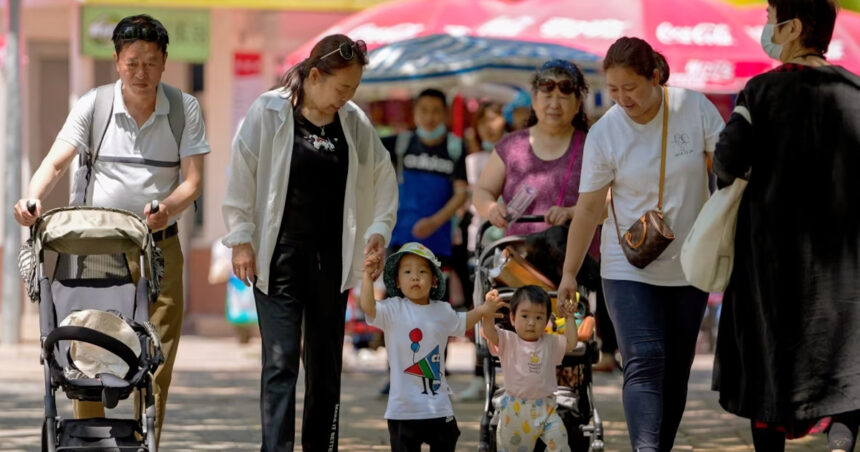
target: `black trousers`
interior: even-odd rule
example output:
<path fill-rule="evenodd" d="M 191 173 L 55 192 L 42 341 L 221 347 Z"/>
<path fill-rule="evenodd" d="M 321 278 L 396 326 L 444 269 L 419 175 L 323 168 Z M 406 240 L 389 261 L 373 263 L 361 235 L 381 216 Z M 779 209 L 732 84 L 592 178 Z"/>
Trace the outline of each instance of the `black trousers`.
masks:
<path fill-rule="evenodd" d="M 305 370 L 305 391 L 301 441 L 303 451 L 338 451 L 338 431 L 340 384 L 347 293 L 340 291 L 341 279 L 341 247 L 321 248 L 311 241 L 282 239 L 275 248 L 270 269 L 269 295 L 254 289 L 262 343 L 261 406 L 263 452 L 292 451 L 295 443 L 295 391 L 301 357 Z"/>
<path fill-rule="evenodd" d="M 427 443 L 430 447 L 430 452 L 454 452 L 460 433 L 455 417 L 451 416 L 447 418 L 439 418 L 412 420 L 387 420 L 392 452 L 421 452 L 421 445 Z"/>

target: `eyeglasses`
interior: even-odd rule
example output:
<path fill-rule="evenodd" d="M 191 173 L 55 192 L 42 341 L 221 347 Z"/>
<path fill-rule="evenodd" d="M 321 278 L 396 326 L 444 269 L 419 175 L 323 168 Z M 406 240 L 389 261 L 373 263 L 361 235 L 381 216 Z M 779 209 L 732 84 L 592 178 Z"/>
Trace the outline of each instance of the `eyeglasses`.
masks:
<path fill-rule="evenodd" d="M 366 43 L 362 40 L 357 40 L 352 43 L 346 42 L 340 44 L 338 48 L 326 54 L 319 58 L 320 61 L 334 54 L 339 53 L 344 60 L 349 61 L 353 59 L 356 54 L 356 50 L 366 57 L 367 53 L 367 48 Z"/>
<path fill-rule="evenodd" d="M 154 41 L 158 41 L 158 33 L 154 26 L 149 25 L 129 24 L 118 34 L 118 38 L 125 40 L 135 40 Z"/>
<path fill-rule="evenodd" d="M 540 79 L 537 83 L 537 87 L 540 92 L 548 94 L 552 93 L 555 89 L 557 87 L 562 94 L 569 95 L 576 91 L 576 84 L 572 80 L 564 79 L 558 81 L 551 79 Z"/>

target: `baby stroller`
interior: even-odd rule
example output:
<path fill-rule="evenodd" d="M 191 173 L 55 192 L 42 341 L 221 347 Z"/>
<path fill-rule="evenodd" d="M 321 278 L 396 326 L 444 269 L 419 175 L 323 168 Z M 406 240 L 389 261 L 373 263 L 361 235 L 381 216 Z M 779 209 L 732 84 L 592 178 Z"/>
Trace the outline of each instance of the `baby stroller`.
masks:
<path fill-rule="evenodd" d="M 557 261 L 546 274 L 557 276 L 563 263 L 564 243 L 555 243 L 561 247 L 560 255 L 547 249 L 543 242 L 525 244 L 528 238 L 520 236 L 508 236 L 483 246 L 483 235 L 491 225 L 485 222 L 479 230 L 476 241 L 476 268 L 474 300 L 476 306 L 482 304 L 486 293 L 497 288 L 502 299 L 507 301 L 511 298 L 515 289 L 521 285 L 533 283 L 546 288 L 554 299 L 557 294 L 553 291 L 557 282 L 551 281 L 533 265 L 521 257 L 531 246 L 531 254 L 543 254 L 541 267 L 546 271 L 548 261 Z M 598 410 L 593 406 L 591 365 L 599 360 L 599 352 L 592 327 L 591 339 L 580 343 L 573 352 L 566 354 L 557 371 L 560 383 L 555 393 L 559 414 L 567 430 L 570 448 L 574 452 L 603 451 L 603 426 Z M 476 340 L 478 356 L 483 362 L 486 383 L 484 412 L 480 423 L 479 452 L 496 452 L 496 432 L 499 421 L 499 405 L 505 388 L 496 386 L 496 372 L 500 364 L 498 358 L 490 354 L 488 342 L 480 333 L 480 322 L 476 327 Z M 581 297 L 578 306 L 578 316 L 590 315 L 586 298 L 588 288 L 585 283 L 594 284 L 594 278 L 577 278 Z M 523 216 L 517 222 L 543 222 L 543 216 Z M 507 309 L 503 309 L 504 318 L 496 321 L 504 327 L 513 330 L 508 319 Z M 566 233 L 556 234 L 556 242 L 566 241 Z M 524 282 L 511 286 L 499 280 Z M 544 446 L 539 440 L 535 451 L 544 450 Z"/>
<path fill-rule="evenodd" d="M 119 210 L 87 207 L 70 207 L 51 210 L 39 218 L 31 228 L 31 237 L 21 254 L 19 264 L 31 299 L 39 302 L 41 351 L 45 380 L 45 409 L 42 430 L 42 450 L 51 452 L 71 450 L 156 451 L 153 373 L 163 360 L 158 335 L 149 322 L 149 302 L 158 298 L 158 276 L 163 270 L 152 236 L 145 223 L 133 213 Z M 58 413 L 55 394 L 60 387 L 70 399 L 102 402 L 106 408 L 114 408 L 136 390 L 142 402 L 134 419 L 99 418 L 85 419 L 61 419 Z M 56 266 L 51 278 L 45 275 L 45 251 L 56 252 Z M 126 257 L 140 260 L 141 275 L 136 287 Z M 154 281 L 147 279 L 147 274 L 156 276 Z"/>

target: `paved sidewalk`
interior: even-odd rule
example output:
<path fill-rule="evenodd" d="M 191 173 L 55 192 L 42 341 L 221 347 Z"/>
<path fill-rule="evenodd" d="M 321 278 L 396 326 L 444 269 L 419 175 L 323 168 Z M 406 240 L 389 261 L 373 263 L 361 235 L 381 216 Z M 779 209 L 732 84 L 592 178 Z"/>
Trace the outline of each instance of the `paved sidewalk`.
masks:
<path fill-rule="evenodd" d="M 242 346 L 231 340 L 186 336 L 181 339 L 162 440 L 162 451 L 204 450 L 259 451 L 259 341 Z M 28 343 L 14 347 L 0 347 L 0 451 L 40 451 L 39 445 L 44 385 L 37 344 Z M 387 426 L 383 416 L 386 401 L 376 395 L 386 378 L 384 353 L 364 353 L 357 355 L 350 352 L 345 355 L 341 423 L 341 450 L 353 452 L 389 450 Z M 712 355 L 698 355 L 692 373 L 687 409 L 676 442 L 675 451 L 752 451 L 748 422 L 724 412 L 717 403 L 715 393 L 709 390 Z M 612 374 L 597 374 L 594 390 L 596 405 L 604 418 L 607 451 L 630 451 L 620 398 L 621 376 L 616 372 Z M 475 451 L 482 404 L 477 402 L 454 402 L 461 433 L 458 450 Z M 453 372 L 449 380 L 456 392 L 468 386 L 471 373 L 473 346 L 466 342 L 455 342 L 450 346 L 449 367 Z M 788 451 L 826 451 L 826 441 L 822 435 L 789 442 Z M 58 403 L 64 416 L 69 417 L 72 403 L 59 392 Z M 120 402 L 119 415 L 128 416 L 130 402 Z M 297 412 L 301 413 L 303 389 L 300 385 L 297 395 Z M 299 416 L 296 427 L 299 432 L 301 420 Z"/>

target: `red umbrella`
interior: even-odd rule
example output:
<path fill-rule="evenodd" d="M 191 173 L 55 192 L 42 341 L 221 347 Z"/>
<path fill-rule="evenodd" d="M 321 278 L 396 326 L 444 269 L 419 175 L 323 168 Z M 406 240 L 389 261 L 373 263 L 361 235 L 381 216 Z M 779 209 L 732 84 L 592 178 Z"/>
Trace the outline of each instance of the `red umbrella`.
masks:
<path fill-rule="evenodd" d="M 364 39 L 371 49 L 407 39 L 434 34 L 464 35 L 558 44 L 603 56 L 609 47 L 618 37 L 637 36 L 645 39 L 666 56 L 672 72 L 671 84 L 714 93 L 729 93 L 738 91 L 750 77 L 770 68 L 772 64 L 755 40 L 750 39 L 738 8 L 717 0 L 398 0 L 371 8 L 344 19 L 287 57 L 287 65 L 292 65 L 307 57 L 313 44 L 323 36 L 334 33 L 343 33 L 355 39 Z"/>

